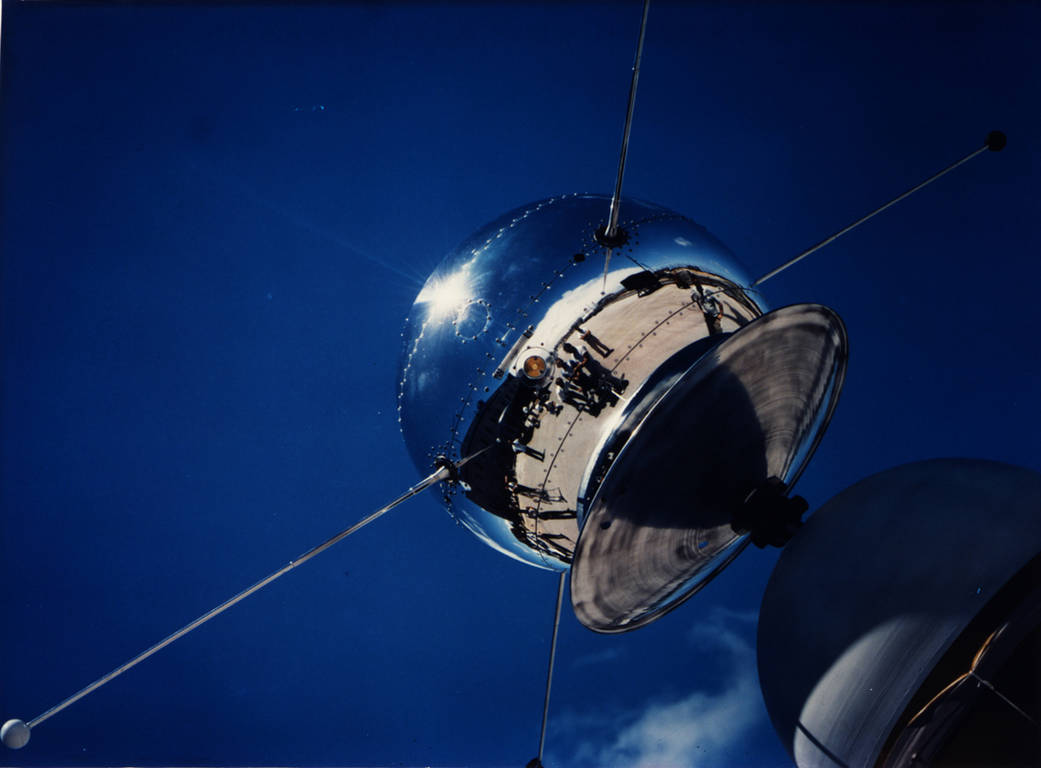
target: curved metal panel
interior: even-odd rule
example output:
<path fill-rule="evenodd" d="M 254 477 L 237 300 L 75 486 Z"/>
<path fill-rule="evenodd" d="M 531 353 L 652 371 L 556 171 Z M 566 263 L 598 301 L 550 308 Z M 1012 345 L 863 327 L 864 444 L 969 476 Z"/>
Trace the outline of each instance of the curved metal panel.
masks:
<path fill-rule="evenodd" d="M 947 649 L 999 589 L 1041 551 L 1041 475 L 1025 469 L 983 460 L 943 459 L 907 464 L 872 476 L 839 493 L 816 512 L 780 556 L 763 597 L 758 630 L 758 666 L 763 695 L 775 729 L 799 766 L 873 766 L 904 710 Z"/>
<path fill-rule="evenodd" d="M 820 305 L 804 304 L 772 311 L 732 334 L 687 370 L 658 401 L 637 426 L 608 471 L 593 500 L 576 549 L 570 588 L 576 615 L 585 626 L 600 632 L 625 632 L 651 622 L 695 593 L 745 546 L 745 535 L 734 527 L 734 516 L 751 492 L 773 477 L 790 487 L 799 476 L 830 420 L 843 380 L 848 346 L 842 322 L 833 311 Z"/>

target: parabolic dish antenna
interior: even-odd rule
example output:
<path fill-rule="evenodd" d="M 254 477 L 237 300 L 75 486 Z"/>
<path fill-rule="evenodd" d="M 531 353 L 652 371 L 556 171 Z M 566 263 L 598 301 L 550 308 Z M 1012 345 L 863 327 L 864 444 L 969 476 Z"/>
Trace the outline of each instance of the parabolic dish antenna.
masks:
<path fill-rule="evenodd" d="M 626 438 L 596 493 L 582 527 L 572 569 L 571 594 L 576 617 L 589 628 L 603 632 L 627 631 L 651 622 L 698 591 L 750 542 L 741 518 L 752 506 L 750 494 L 768 495 L 759 519 L 747 519 L 747 525 L 772 543 L 782 544 L 793 532 L 805 507 L 780 495 L 793 486 L 823 434 L 836 405 L 846 368 L 847 340 L 843 323 L 832 310 L 813 303 L 776 309 L 736 331 L 691 366 L 660 398 Z"/>

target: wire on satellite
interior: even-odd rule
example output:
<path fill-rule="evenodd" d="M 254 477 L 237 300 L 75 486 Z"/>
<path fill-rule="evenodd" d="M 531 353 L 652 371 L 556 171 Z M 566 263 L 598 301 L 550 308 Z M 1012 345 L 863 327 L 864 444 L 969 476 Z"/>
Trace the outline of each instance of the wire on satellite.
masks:
<path fill-rule="evenodd" d="M 928 185 L 986 150 L 999 151 L 1004 148 L 1006 141 L 1005 135 L 999 131 L 992 131 L 988 136 L 983 146 L 977 149 L 928 178 L 832 235 L 755 280 L 749 287 L 753 288 L 763 283 L 859 226 L 885 210 Z"/>
<path fill-rule="evenodd" d="M 541 768 L 546 734 L 551 689 L 559 625 L 566 573 L 562 571 L 559 576 L 552 633 L 547 677 L 537 757 L 528 763 L 528 766 Z"/>
<path fill-rule="evenodd" d="M 83 698 L 164 648 L 222 613 L 228 609 L 380 517 L 388 511 L 432 486 L 446 480 L 455 480 L 459 469 L 469 461 L 487 449 L 487 447 L 455 463 L 443 459 L 436 471 L 407 490 L 395 499 L 353 525 L 312 548 L 274 572 L 187 624 L 162 640 L 27 723 L 17 720 L 11 720 L 4 724 L 5 737 L 4 742 L 8 747 L 19 748 L 27 743 L 31 729 Z"/>
<path fill-rule="evenodd" d="M 597 242 L 606 247 L 606 252 L 603 276 L 602 292 L 606 290 L 606 283 L 609 265 L 613 248 L 624 244 L 627 238 L 618 229 L 622 185 L 626 163 L 640 69 L 648 16 L 650 0 L 644 0 L 638 42 L 633 65 L 617 174 L 609 211 L 608 223 L 594 234 Z"/>

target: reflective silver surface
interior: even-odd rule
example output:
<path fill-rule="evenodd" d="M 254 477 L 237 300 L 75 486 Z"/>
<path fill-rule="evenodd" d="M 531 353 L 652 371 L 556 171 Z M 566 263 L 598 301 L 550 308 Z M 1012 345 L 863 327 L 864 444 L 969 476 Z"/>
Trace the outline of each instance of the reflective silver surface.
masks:
<path fill-rule="evenodd" d="M 606 222 L 610 199 L 599 195 L 569 195 L 526 205 L 485 226 L 444 259 L 422 288 L 406 322 L 399 380 L 399 416 L 409 452 L 421 473 L 429 473 L 439 455 L 455 460 L 492 446 L 460 472 L 463 483 L 445 486 L 445 504 L 454 517 L 490 545 L 523 562 L 560 571 L 569 567 L 579 530 L 579 519 L 619 447 L 618 434 L 661 393 L 663 385 L 728 334 L 763 313 L 760 300 L 743 289 L 749 277 L 726 248 L 699 225 L 665 208 L 624 199 L 620 224 L 628 240 L 613 250 L 606 285 L 602 279 L 607 249 L 594 242 L 594 232 Z"/>
<path fill-rule="evenodd" d="M 763 597 L 759 620 L 757 650 L 760 682 L 771 721 L 789 753 L 801 768 L 875 765 L 890 733 L 899 726 L 908 705 L 952 643 L 1012 577 L 1041 552 L 1041 474 L 1022 468 L 978 459 L 938 459 L 899 466 L 860 481 L 822 505 L 782 553 Z"/>
<path fill-rule="evenodd" d="M 775 477 L 790 488 L 799 477 L 829 421 L 841 389 L 847 357 L 846 333 L 835 312 L 819 305 L 802 304 L 775 310 L 737 331 L 686 370 L 632 431 L 593 499 L 575 554 L 570 587 L 575 614 L 585 626 L 600 632 L 625 632 L 649 623 L 696 592 L 743 548 L 748 534 L 732 527 L 734 516 L 751 492 Z"/>

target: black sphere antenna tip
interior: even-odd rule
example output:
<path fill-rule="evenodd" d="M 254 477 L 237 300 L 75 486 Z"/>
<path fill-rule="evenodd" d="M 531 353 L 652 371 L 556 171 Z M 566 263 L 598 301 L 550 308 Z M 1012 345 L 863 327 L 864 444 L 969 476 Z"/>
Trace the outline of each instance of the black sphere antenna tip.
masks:
<path fill-rule="evenodd" d="M 1000 151 L 1007 145 L 1007 137 L 1003 132 L 995 130 L 989 133 L 986 139 L 986 145 L 990 151 Z"/>

